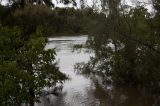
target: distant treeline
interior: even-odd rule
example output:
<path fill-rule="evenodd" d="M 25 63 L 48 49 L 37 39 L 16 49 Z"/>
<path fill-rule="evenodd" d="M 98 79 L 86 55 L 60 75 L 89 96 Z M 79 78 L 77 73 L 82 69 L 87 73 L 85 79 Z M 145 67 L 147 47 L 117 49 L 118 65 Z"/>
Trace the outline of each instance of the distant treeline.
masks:
<path fill-rule="evenodd" d="M 1 4 L 0 9 L 0 20 L 1 24 L 9 26 L 19 26 L 24 29 L 26 33 L 31 33 L 36 31 L 37 26 L 42 26 L 45 30 L 47 35 L 50 36 L 58 35 L 81 34 L 88 34 L 90 31 L 90 27 L 96 27 L 99 22 L 100 24 L 100 20 L 105 20 L 105 16 L 106 15 L 95 12 L 94 11 L 92 8 L 79 9 L 69 8 L 59 8 L 57 7 L 53 9 L 44 5 L 28 5 L 21 9 L 13 9 L 12 7 L 6 6 L 2 6 Z"/>

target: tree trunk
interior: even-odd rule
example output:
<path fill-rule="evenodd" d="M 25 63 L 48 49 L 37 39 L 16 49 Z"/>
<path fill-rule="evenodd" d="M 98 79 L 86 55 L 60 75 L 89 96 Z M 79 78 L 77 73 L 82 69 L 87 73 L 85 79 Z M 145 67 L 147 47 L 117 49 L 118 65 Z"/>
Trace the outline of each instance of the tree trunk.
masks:
<path fill-rule="evenodd" d="M 30 95 L 29 106 L 34 106 L 35 93 L 33 89 L 31 88 L 30 87 L 29 93 Z"/>

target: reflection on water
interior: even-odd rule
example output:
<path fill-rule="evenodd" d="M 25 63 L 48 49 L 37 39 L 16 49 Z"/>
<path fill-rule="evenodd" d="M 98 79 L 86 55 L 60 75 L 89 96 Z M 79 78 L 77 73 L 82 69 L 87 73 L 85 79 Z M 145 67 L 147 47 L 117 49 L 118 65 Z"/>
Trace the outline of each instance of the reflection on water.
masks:
<path fill-rule="evenodd" d="M 113 86 L 109 83 L 105 82 L 103 78 L 98 76 L 99 75 L 91 75 L 90 77 L 86 77 L 82 75 L 76 74 L 74 71 L 74 66 L 76 63 L 83 62 L 88 62 L 90 58 L 90 56 L 94 56 L 94 54 L 92 53 L 87 53 L 85 48 L 82 49 L 81 52 L 75 51 L 73 51 L 73 46 L 76 44 L 85 44 L 86 40 L 87 40 L 87 36 L 78 36 L 74 37 L 70 36 L 71 37 L 59 37 L 49 38 L 49 42 L 46 48 L 55 48 L 57 53 L 57 58 L 58 64 L 60 68 L 60 71 L 67 74 L 72 79 L 70 80 L 65 82 L 64 85 L 62 92 L 57 96 L 51 95 L 47 95 L 41 98 L 41 103 L 35 105 L 38 106 L 152 106 L 153 102 L 151 96 L 133 87 L 124 86 L 118 87 Z"/>

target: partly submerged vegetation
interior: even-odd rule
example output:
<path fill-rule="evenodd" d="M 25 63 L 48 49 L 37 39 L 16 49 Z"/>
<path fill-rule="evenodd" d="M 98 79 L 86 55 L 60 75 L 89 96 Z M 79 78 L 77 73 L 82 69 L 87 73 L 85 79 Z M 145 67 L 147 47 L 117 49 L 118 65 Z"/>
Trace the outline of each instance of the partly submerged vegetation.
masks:
<path fill-rule="evenodd" d="M 84 74 L 84 69 L 88 72 L 100 73 L 107 78 L 108 77 L 111 83 L 115 84 L 119 84 L 138 85 L 148 88 L 153 92 L 159 95 L 160 73 L 160 46 L 159 27 L 160 19 L 159 12 L 160 14 L 159 6 L 160 2 L 156 0 L 153 3 L 154 8 L 156 11 L 154 15 L 148 12 L 146 8 L 142 5 L 134 7 L 128 7 L 120 2 L 120 0 L 116 2 L 110 0 L 105 2 L 108 4 L 108 14 L 104 23 L 102 27 L 97 32 L 93 33 L 89 40 L 87 44 L 93 49 L 95 53 L 95 57 L 91 58 L 91 61 L 87 64 L 83 65 L 77 64 Z"/>
<path fill-rule="evenodd" d="M 78 68 L 81 70 L 88 70 L 84 73 L 99 73 L 112 83 L 117 84 L 139 85 L 147 88 L 153 88 L 150 90 L 159 96 L 160 78 L 160 11 L 160 0 L 152 0 L 153 9 L 155 10 L 154 15 L 148 12 L 144 5 L 138 5 L 134 7 L 131 7 L 122 3 L 121 0 L 101 0 L 101 12 L 91 8 L 86 8 L 84 7 L 80 9 L 68 8 L 54 8 L 54 6 L 50 0 L 44 0 L 42 2 L 35 0 L 29 2 L 26 0 L 8 0 L 10 1 L 9 5 L 4 6 L 0 5 L 0 92 L 0 105 L 4 106 L 19 105 L 23 103 L 33 106 L 35 102 L 39 100 L 42 88 L 46 86 L 56 86 L 57 83 L 60 83 L 67 79 L 66 75 L 60 72 L 55 62 L 55 58 L 56 54 L 54 50 L 49 49 L 45 50 L 47 40 L 46 36 L 65 34 L 89 34 L 90 38 L 87 43 L 87 47 L 91 48 L 95 52 L 95 57 L 91 58 L 91 62 L 82 65 L 78 63 Z M 76 5 L 74 0 L 62 0 L 63 4 L 72 3 Z M 74 46 L 79 49 L 82 45 L 78 45 Z"/>

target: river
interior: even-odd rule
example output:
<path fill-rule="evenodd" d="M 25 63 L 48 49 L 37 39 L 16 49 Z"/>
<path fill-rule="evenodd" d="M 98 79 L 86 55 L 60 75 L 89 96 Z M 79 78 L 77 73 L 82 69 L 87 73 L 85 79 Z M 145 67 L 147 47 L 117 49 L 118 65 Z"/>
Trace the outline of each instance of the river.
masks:
<path fill-rule="evenodd" d="M 57 62 L 61 72 L 67 74 L 70 78 L 71 79 L 64 82 L 62 91 L 58 96 L 50 95 L 45 96 L 41 98 L 41 103 L 35 105 L 38 106 L 151 106 L 154 104 L 152 98 L 150 95 L 143 92 L 142 91 L 130 86 L 131 87 L 125 86 L 115 87 L 109 83 L 105 83 L 101 77 L 95 75 L 93 76 L 88 77 L 83 75 L 77 74 L 74 70 L 74 65 L 77 63 L 84 62 L 88 62 L 90 58 L 90 56 L 94 56 L 94 53 L 88 52 L 86 52 L 87 48 L 82 48 L 81 50 L 73 51 L 73 48 L 75 44 L 85 44 L 86 40 L 87 40 L 87 36 L 83 35 L 84 36 L 68 36 L 63 37 L 63 36 L 59 37 L 49 38 L 49 43 L 48 43 L 46 48 L 54 48 L 56 49 L 57 57 Z"/>

